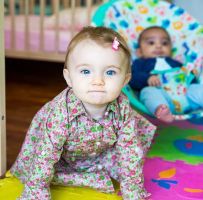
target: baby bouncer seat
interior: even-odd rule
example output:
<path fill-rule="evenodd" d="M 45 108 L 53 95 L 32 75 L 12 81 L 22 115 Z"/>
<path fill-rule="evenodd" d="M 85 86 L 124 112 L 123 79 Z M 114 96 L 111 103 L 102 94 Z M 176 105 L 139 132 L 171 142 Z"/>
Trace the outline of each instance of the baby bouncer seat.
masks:
<path fill-rule="evenodd" d="M 169 33 L 171 37 L 173 46 L 172 51 L 173 58 L 181 62 L 186 69 L 185 76 L 190 78 L 191 74 L 190 72 L 194 69 L 198 72 L 198 82 L 203 84 L 203 75 L 202 71 L 203 65 L 203 26 L 199 22 L 183 9 L 173 4 L 159 0 L 111 0 L 99 7 L 92 20 L 92 24 L 96 26 L 103 26 L 110 27 L 124 36 L 130 48 L 132 55 L 132 59 L 136 59 L 136 50 L 138 46 L 137 40 L 141 31 L 147 27 L 154 26 L 160 26 L 166 29 Z M 123 92 L 127 95 L 133 107 L 144 113 L 151 115 L 144 105 L 139 100 L 136 94 L 129 85 L 128 85 L 123 88 Z M 176 120 L 180 120 L 192 118 L 198 118 L 203 116 L 203 110 L 199 110 L 194 112 L 181 112 L 174 114 Z M 183 102 L 186 98 L 182 92 L 182 96 L 177 100 Z"/>

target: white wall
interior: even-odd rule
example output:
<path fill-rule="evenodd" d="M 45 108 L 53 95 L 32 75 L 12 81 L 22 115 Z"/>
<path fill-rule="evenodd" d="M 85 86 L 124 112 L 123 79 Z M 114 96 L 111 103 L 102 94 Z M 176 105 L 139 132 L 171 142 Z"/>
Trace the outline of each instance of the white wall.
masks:
<path fill-rule="evenodd" d="M 183 8 L 189 12 L 187 13 L 189 13 L 194 17 L 203 25 L 203 0 L 172 0 L 173 3 Z"/>

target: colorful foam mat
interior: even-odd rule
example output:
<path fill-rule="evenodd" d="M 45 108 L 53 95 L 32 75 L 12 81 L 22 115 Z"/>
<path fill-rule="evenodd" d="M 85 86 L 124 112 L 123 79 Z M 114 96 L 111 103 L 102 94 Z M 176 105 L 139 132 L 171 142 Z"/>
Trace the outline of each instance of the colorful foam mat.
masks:
<path fill-rule="evenodd" d="M 148 153 L 144 168 L 145 178 L 145 182 L 147 190 L 152 193 L 151 200 L 190 200 L 203 199 L 203 133 L 203 118 L 187 120 L 183 121 L 176 121 L 170 125 L 166 124 L 161 124 L 154 119 L 149 119 L 157 125 L 158 125 L 158 129 L 155 136 L 153 143 L 149 152 Z"/>

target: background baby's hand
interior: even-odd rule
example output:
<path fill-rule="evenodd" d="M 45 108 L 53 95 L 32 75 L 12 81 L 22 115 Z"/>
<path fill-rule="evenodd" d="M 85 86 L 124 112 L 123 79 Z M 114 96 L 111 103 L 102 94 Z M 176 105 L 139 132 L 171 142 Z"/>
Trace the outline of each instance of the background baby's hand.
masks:
<path fill-rule="evenodd" d="M 194 69 L 191 71 L 194 76 L 197 77 L 198 76 L 198 72 L 197 69 Z"/>
<path fill-rule="evenodd" d="M 160 86 L 161 84 L 159 77 L 157 75 L 153 75 L 149 77 L 148 81 L 147 81 L 149 86 Z"/>

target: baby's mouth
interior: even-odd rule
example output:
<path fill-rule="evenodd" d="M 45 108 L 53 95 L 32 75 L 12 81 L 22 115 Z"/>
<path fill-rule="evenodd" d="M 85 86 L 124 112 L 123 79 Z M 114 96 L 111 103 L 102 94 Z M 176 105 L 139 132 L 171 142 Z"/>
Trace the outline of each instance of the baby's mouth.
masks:
<path fill-rule="evenodd" d="M 163 56 L 163 52 L 161 51 L 156 51 L 155 50 L 154 55 L 159 56 Z"/>

